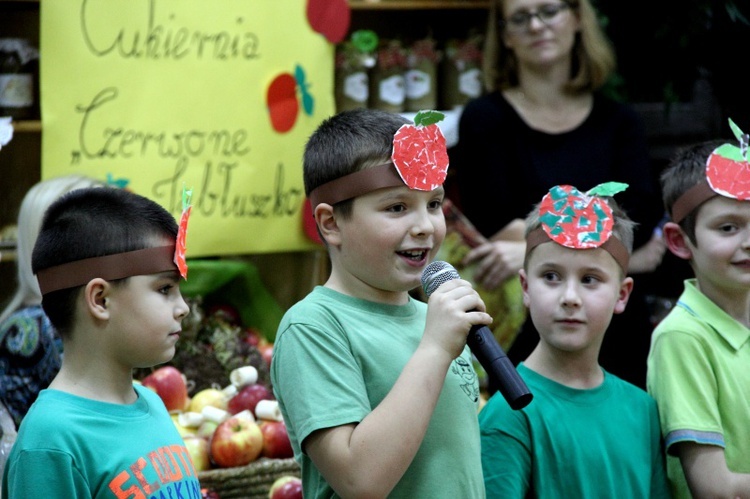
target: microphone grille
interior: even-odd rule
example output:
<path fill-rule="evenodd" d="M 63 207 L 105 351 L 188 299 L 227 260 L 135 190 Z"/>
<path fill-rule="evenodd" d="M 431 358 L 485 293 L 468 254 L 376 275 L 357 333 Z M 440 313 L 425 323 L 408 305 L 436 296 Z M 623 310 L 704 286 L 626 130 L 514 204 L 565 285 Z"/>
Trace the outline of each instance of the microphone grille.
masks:
<path fill-rule="evenodd" d="M 442 261 L 435 261 L 427 265 L 422 274 L 421 279 L 422 285 L 425 293 L 428 298 L 438 287 L 447 281 L 460 278 L 460 276 L 454 267 L 449 263 Z"/>

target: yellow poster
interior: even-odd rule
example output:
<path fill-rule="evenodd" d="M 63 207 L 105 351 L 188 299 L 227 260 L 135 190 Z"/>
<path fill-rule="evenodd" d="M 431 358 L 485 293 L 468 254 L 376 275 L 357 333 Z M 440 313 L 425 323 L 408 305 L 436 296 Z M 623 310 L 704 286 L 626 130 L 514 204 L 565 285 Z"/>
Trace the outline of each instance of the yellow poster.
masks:
<path fill-rule="evenodd" d="M 43 121 L 42 178 L 80 172 L 122 186 L 157 201 L 179 218 L 182 187 L 193 188 L 193 207 L 188 234 L 187 257 L 303 250 L 315 247 L 302 231 L 302 207 L 305 196 L 302 178 L 302 155 L 305 141 L 322 120 L 333 114 L 333 45 L 308 25 L 304 0 L 48 0 L 41 3 L 41 88 Z"/>

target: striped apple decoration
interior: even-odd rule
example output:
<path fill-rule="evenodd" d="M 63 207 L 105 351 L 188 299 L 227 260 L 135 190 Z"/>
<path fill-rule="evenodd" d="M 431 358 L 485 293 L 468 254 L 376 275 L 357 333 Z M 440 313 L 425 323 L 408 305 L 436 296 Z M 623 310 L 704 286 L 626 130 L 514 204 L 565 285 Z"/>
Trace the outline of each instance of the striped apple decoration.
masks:
<path fill-rule="evenodd" d="M 182 198 L 182 210 L 176 242 L 174 261 L 178 268 L 182 278 L 187 279 L 188 267 L 186 260 L 186 240 L 188 223 L 192 208 L 191 203 L 192 189 L 188 190 L 183 187 Z"/>
<path fill-rule="evenodd" d="M 551 188 L 542 200 L 539 211 L 542 228 L 553 241 L 565 247 L 580 249 L 596 248 L 600 246 L 610 237 L 614 223 L 614 219 L 611 207 L 601 196 L 611 196 L 626 189 L 628 184 L 614 182 L 607 182 L 599 185 L 584 193 L 569 185 L 559 185 Z"/>
<path fill-rule="evenodd" d="M 430 191 L 442 185 L 446 179 L 449 162 L 445 138 L 437 124 L 445 117 L 442 113 L 435 111 L 419 111 L 414 119 L 414 125 L 402 125 L 394 136 L 392 160 L 399 174 L 409 188 L 419 190 Z"/>
<path fill-rule="evenodd" d="M 732 144 L 724 144 L 714 150 L 707 160 L 706 171 L 707 180 L 712 190 L 724 196 L 741 200 L 750 200 L 750 163 L 748 159 L 748 149 L 749 135 L 745 133 L 729 118 L 729 126 L 740 144 L 739 147 Z"/>

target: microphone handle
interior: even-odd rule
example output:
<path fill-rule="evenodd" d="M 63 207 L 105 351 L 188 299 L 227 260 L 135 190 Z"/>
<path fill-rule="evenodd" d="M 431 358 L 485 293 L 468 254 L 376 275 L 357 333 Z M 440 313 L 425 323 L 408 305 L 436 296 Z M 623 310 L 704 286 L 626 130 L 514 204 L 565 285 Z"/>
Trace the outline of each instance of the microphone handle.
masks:
<path fill-rule="evenodd" d="M 517 410 L 521 409 L 530 403 L 534 397 L 512 363 L 498 343 L 488 327 L 476 325 L 471 328 L 467 338 L 467 343 L 473 353 L 488 375 L 498 387 L 500 391 L 512 409 Z"/>

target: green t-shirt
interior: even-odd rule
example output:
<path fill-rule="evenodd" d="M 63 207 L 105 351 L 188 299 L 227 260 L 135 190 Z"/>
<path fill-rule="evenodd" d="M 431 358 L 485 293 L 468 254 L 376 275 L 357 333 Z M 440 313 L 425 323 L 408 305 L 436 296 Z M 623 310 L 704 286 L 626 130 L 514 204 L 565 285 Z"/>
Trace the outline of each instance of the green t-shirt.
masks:
<path fill-rule="evenodd" d="M 20 426 L 18 436 L 7 461 L 2 484 L 2 497 L 17 499 L 55 499 L 86 498 L 103 499 L 151 497 L 200 497 L 200 486 L 187 449 L 163 403 L 156 393 L 142 386 L 134 385 L 139 397 L 134 404 L 124 405 L 95 401 L 52 389 L 42 390 Z"/>
<path fill-rule="evenodd" d="M 517 369 L 535 397 L 529 405 L 518 411 L 512 410 L 500 393 L 494 394 L 479 414 L 483 466 L 487 496 L 494 498 L 552 498 L 589 499 L 612 498 L 669 498 L 656 404 L 646 392 L 605 371 L 603 383 L 599 387 L 584 390 L 571 388 L 544 377 L 520 364 Z"/>
<path fill-rule="evenodd" d="M 668 475 L 676 498 L 691 498 L 679 459 L 671 454 L 675 443 L 687 441 L 723 447 L 728 468 L 735 473 L 750 473 L 750 446 L 748 442 L 750 409 L 750 330 L 730 316 L 697 288 L 695 279 L 685 280 L 684 290 L 677 304 L 655 329 L 648 358 L 647 387 L 658 403 L 662 429 L 667 449 Z"/>
<path fill-rule="evenodd" d="M 304 492 L 307 499 L 336 496 L 307 455 L 301 452 L 300 443 L 314 431 L 360 421 L 376 407 L 390 391 L 421 339 L 425 326 L 426 304 L 413 299 L 403 306 L 386 305 L 358 299 L 319 286 L 286 313 L 279 327 L 274 349 L 271 378 L 301 471 Z M 484 497 L 477 416 L 479 389 L 468 348 L 452 363 L 422 444 L 413 461 L 389 497 L 415 498 L 456 497 L 473 499 Z"/>

